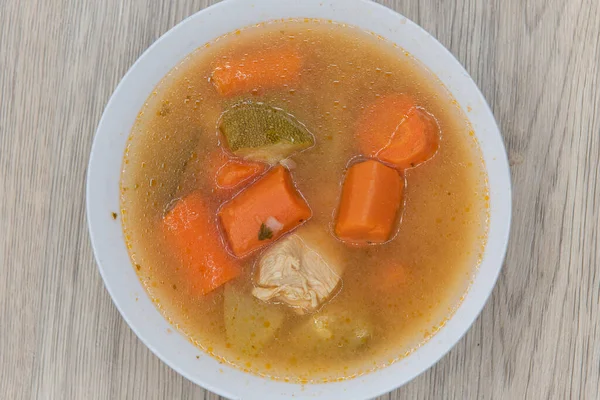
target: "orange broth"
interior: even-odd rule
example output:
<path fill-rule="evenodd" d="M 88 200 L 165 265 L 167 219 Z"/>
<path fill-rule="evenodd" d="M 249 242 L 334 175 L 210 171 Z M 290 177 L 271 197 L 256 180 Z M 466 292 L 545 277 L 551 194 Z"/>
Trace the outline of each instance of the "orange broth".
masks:
<path fill-rule="evenodd" d="M 137 118 L 126 149 L 121 180 L 121 207 L 123 228 L 131 258 L 140 279 L 162 314 L 197 346 L 224 361 L 249 372 L 286 381 L 329 381 L 349 378 L 386 365 L 406 355 L 434 334 L 460 303 L 477 268 L 486 239 L 488 191 L 482 156 L 466 116 L 436 77 L 431 74 L 403 50 L 358 29 L 334 23 L 310 20 L 269 22 L 226 35 L 190 54 L 156 86 Z M 282 326 L 260 351 L 248 353 L 227 338 L 224 320 L 223 286 L 203 296 L 195 293 L 160 229 L 165 213 L 176 200 L 192 192 L 201 192 L 208 208 L 216 215 L 218 208 L 252 180 L 235 189 L 220 190 L 213 181 L 223 159 L 217 125 L 222 112 L 240 101 L 259 101 L 283 109 L 307 127 L 315 139 L 315 146 L 291 157 L 295 165 L 291 172 L 295 185 L 310 206 L 313 216 L 307 223 L 329 232 L 330 239 L 321 244 L 342 254 L 344 265 L 341 288 L 316 314 L 300 315 L 282 303 L 266 305 L 284 316 Z M 384 245 L 359 247 L 349 246 L 336 239 L 332 233 L 343 177 L 350 161 L 361 155 L 355 134 L 361 112 L 380 97 L 395 93 L 407 93 L 436 118 L 441 131 L 439 149 L 432 159 L 403 173 L 406 181 L 401 219 L 393 239 Z M 299 78 L 295 82 L 230 96 L 219 95 L 210 78 L 217 64 L 267 49 L 291 48 L 304 58 Z M 303 330 L 319 314 L 340 311 L 349 318 L 367 318 L 371 334 L 365 345 L 324 347 Z M 250 298 L 259 251 L 241 260 L 242 274 L 229 284 Z M 389 275 L 390 265 L 397 268 Z"/>

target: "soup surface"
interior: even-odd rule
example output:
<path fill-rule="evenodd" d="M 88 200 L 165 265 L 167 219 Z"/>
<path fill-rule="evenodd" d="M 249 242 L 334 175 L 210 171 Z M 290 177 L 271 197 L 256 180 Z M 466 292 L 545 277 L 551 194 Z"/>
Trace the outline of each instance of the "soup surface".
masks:
<path fill-rule="evenodd" d="M 253 373 L 288 381 L 329 381 L 353 377 L 401 359 L 433 335 L 458 306 L 469 285 L 485 245 L 488 197 L 485 170 L 478 145 L 466 117 L 442 85 L 405 51 L 359 29 L 322 21 L 275 21 L 228 34 L 190 54 L 159 83 L 140 112 L 130 136 L 124 160 L 121 184 L 121 216 L 128 248 L 139 278 L 163 315 L 198 347 L 230 364 Z"/>

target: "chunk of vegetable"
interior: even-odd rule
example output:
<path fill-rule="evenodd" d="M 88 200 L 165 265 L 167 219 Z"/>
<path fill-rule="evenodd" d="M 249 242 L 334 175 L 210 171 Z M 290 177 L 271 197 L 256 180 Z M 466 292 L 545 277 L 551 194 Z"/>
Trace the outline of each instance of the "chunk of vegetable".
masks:
<path fill-rule="evenodd" d="M 383 161 L 393 165 L 397 168 L 402 169 L 412 168 L 428 160 L 434 156 L 439 147 L 439 127 L 434 117 L 427 112 L 419 108 L 413 108 L 408 114 L 407 118 L 401 123 L 391 139 L 388 145 L 377 154 L 377 158 Z"/>
<path fill-rule="evenodd" d="M 348 170 L 342 190 L 342 194 L 335 229 L 336 235 L 342 240 L 356 244 L 382 243 L 388 241 L 397 221 L 397 215 L 400 208 L 404 187 L 404 181 L 397 171 L 375 160 L 369 160 L 352 165 Z"/>
<path fill-rule="evenodd" d="M 415 106 L 415 102 L 410 96 L 403 94 L 395 94 L 382 97 L 378 99 L 371 105 L 364 110 L 360 116 L 356 132 L 356 137 L 360 147 L 361 152 L 366 156 L 373 157 L 380 151 L 389 144 L 390 140 L 399 126 L 407 116 L 410 110 Z"/>
<path fill-rule="evenodd" d="M 327 307 L 322 311 L 314 315 L 297 329 L 292 332 L 293 338 L 292 342 L 298 346 L 307 349 L 330 353 L 335 353 L 335 355 L 352 354 L 345 353 L 345 350 L 357 351 L 367 346 L 374 333 L 374 328 L 367 311 L 359 309 L 349 310 L 337 304 L 329 309 Z"/>
<path fill-rule="evenodd" d="M 409 270 L 402 264 L 393 261 L 375 267 L 370 273 L 370 283 L 373 291 L 379 293 L 391 293 L 401 289 L 408 284 L 409 278 Z"/>
<path fill-rule="evenodd" d="M 284 317 L 284 311 L 273 305 L 268 305 L 257 300 L 253 296 L 232 284 L 226 284 L 224 292 L 224 317 L 227 341 L 241 352 L 251 356 L 257 356 L 263 348 L 275 335 L 283 323 Z"/>
<path fill-rule="evenodd" d="M 305 200 L 296 189 L 289 171 L 282 166 L 277 166 L 269 171 L 268 173 L 223 206 L 219 212 L 220 219 L 233 254 L 242 257 L 257 249 L 267 245 L 311 218 L 312 212 Z M 271 217 L 275 219 L 283 226 L 279 232 L 274 232 L 265 224 Z"/>
<path fill-rule="evenodd" d="M 295 153 L 306 149 L 314 145 L 314 137 L 306 128 L 292 116 L 284 111 L 261 103 L 242 103 L 234 106 L 223 114 L 219 126 L 221 132 L 230 151 L 237 156 L 250 160 L 275 164 Z"/>
<path fill-rule="evenodd" d="M 199 193 L 193 193 L 178 201 L 174 208 L 165 215 L 163 222 L 165 238 L 170 247 L 175 253 L 187 275 L 193 290 L 199 294 L 204 295 L 238 276 L 241 270 L 238 263 L 226 250 L 221 243 L 213 215 L 205 204 L 203 199 Z"/>
<path fill-rule="evenodd" d="M 309 225 L 301 228 L 295 233 L 275 244 L 262 255 L 258 262 L 258 271 L 256 277 L 256 286 L 252 293 L 256 297 L 264 301 L 273 300 L 284 303 L 296 309 L 299 314 L 315 311 L 328 299 L 334 294 L 335 289 L 340 286 L 342 273 L 345 265 L 336 245 L 340 245 L 322 227 Z"/>
<path fill-rule="evenodd" d="M 397 94 L 384 97 L 376 101 L 373 105 L 366 109 L 359 121 L 357 136 L 362 152 L 368 156 L 373 156 L 384 162 L 388 163 L 399 169 L 405 169 L 414 167 L 426 161 L 435 155 L 439 146 L 439 127 L 434 117 L 422 108 L 416 106 L 412 98 L 403 94 Z"/>
<path fill-rule="evenodd" d="M 220 148 L 216 150 L 205 156 L 203 165 L 201 170 L 197 172 L 197 176 L 205 174 L 211 181 L 209 186 L 215 186 L 217 183 L 217 176 L 223 166 L 232 160 L 232 156 Z"/>
<path fill-rule="evenodd" d="M 273 49 L 265 50 L 253 55 L 235 59 L 227 60 L 222 64 L 216 67 L 212 74 L 211 81 L 221 96 L 230 96 L 279 87 L 296 82 L 300 76 L 303 60 L 299 53 L 294 49 L 286 49 Z"/>
<path fill-rule="evenodd" d="M 256 176 L 260 175 L 266 169 L 266 165 L 261 163 L 235 160 L 230 160 L 223 165 L 217 172 L 216 177 L 216 183 L 219 188 L 226 189 L 230 189 L 234 188 Z"/>

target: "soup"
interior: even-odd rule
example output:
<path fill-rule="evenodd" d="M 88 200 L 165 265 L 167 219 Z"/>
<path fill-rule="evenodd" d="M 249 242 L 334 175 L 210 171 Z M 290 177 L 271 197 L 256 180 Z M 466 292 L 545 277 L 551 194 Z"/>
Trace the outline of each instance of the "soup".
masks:
<path fill-rule="evenodd" d="M 485 170 L 478 145 L 465 115 L 438 80 L 407 53 L 380 38 L 348 26 L 317 20 L 290 20 L 262 24 L 228 34 L 190 54 L 157 85 L 138 116 L 127 144 L 121 180 L 121 216 L 127 247 L 140 280 L 162 314 L 193 343 L 216 358 L 254 374 L 292 382 L 324 382 L 354 377 L 401 359 L 436 333 L 461 302 L 480 259 L 486 241 L 488 196 Z"/>

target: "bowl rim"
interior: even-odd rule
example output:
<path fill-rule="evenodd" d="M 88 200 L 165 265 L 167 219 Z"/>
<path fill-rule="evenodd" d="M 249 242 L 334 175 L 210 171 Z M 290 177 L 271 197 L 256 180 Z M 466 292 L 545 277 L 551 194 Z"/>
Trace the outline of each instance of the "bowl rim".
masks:
<path fill-rule="evenodd" d="M 86 196 L 87 220 L 94 255 L 106 288 L 123 318 L 138 337 L 156 356 L 184 377 L 213 392 L 229 398 L 276 399 L 293 395 L 297 398 L 326 398 L 343 392 L 346 398 L 364 399 L 374 397 L 390 391 L 408 382 L 437 363 L 465 334 L 481 312 L 491 294 L 502 267 L 508 244 L 512 211 L 512 192 L 509 166 L 502 138 L 492 112 L 479 89 L 464 68 L 449 51 L 421 27 L 395 11 L 368 0 L 304 0 L 300 6 L 293 0 L 226 0 L 201 10 L 180 22 L 154 42 L 133 64 L 119 83 L 107 104 L 94 137 L 87 174 Z M 156 319 L 151 311 L 142 311 L 143 316 L 136 315 L 136 304 L 131 304 L 132 288 L 118 279 L 107 255 L 112 246 L 124 246 L 123 236 L 114 238 L 115 232 L 99 214 L 103 208 L 109 214 L 106 203 L 115 204 L 102 196 L 115 193 L 107 177 L 105 159 L 114 155 L 106 155 L 108 151 L 119 151 L 117 159 L 122 160 L 124 148 L 121 144 L 131 131 L 115 133 L 116 120 L 122 125 L 132 124 L 131 112 L 121 106 L 130 89 L 138 84 L 151 89 L 142 96 L 145 100 L 156 84 L 150 74 L 145 72 L 146 64 L 155 63 L 159 52 L 164 53 L 175 37 L 202 30 L 210 19 L 226 18 L 236 12 L 246 11 L 251 17 L 259 21 L 263 11 L 267 16 L 274 9 L 285 14 L 286 7 L 293 11 L 314 9 L 314 14 L 339 15 L 336 11 L 372 13 L 390 23 L 396 23 L 408 30 L 426 44 L 436 56 L 444 59 L 452 71 L 447 77 L 436 74 L 429 63 L 411 53 L 437 76 L 457 100 L 463 111 L 467 105 L 452 89 L 452 84 L 466 85 L 467 97 L 479 101 L 471 107 L 476 108 L 481 124 L 473 124 L 472 114 L 467 112 L 484 155 L 488 177 L 491 177 L 489 162 L 493 161 L 494 180 L 490 179 L 490 218 L 484 260 L 488 265 L 484 279 L 481 266 L 473 279 L 473 283 L 456 312 L 436 334 L 409 356 L 391 365 L 352 379 L 338 382 L 301 385 L 275 381 L 249 374 L 225 365 L 207 355 L 200 360 L 204 368 L 226 369 L 224 381 L 215 374 L 203 373 L 199 375 L 179 360 L 181 353 L 175 354 L 161 343 L 165 338 L 149 331 L 143 318 Z M 172 58 L 185 50 L 177 49 L 165 56 L 166 64 L 172 67 L 178 64 L 184 57 Z M 416 360 L 400 378 L 394 374 L 401 370 L 398 366 L 409 359 Z M 353 25 L 346 15 L 334 21 Z M 391 42 L 395 42 L 390 35 L 372 30 Z M 148 307 L 149 299 L 142 300 L 143 307 Z M 155 307 L 154 312 L 168 324 Z M 488 153 L 494 155 L 493 160 L 485 158 Z M 173 346 L 179 346 L 182 340 L 175 340 Z M 497 185 L 493 195 L 492 180 Z M 165 326 L 155 321 L 159 330 Z M 140 298 L 147 296 L 143 289 L 141 293 Z M 187 49 L 196 42 L 186 43 Z M 127 264 L 131 266 L 131 261 L 127 254 Z M 488 251 L 493 243 L 493 250 L 490 255 Z M 476 128 L 483 123 L 484 130 Z M 232 29 L 228 33 L 249 24 Z M 120 176 L 114 184 L 119 185 Z M 456 319 L 462 309 L 462 315 Z"/>

